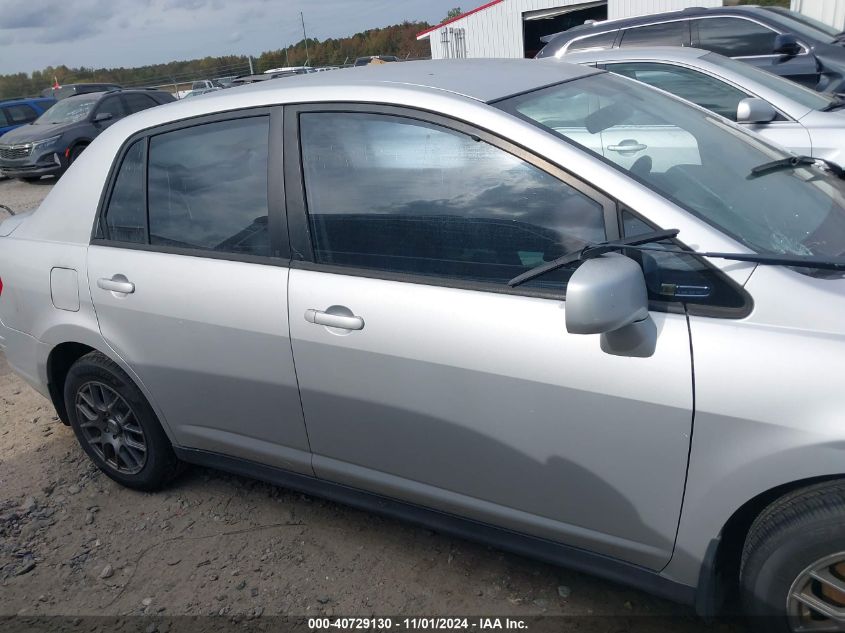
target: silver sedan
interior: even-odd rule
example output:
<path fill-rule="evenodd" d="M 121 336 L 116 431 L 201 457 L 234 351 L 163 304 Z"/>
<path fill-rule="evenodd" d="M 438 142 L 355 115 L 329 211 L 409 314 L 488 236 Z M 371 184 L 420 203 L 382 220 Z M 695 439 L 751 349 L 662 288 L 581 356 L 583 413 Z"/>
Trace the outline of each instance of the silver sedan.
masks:
<path fill-rule="evenodd" d="M 567 62 L 592 65 L 638 80 L 671 93 L 737 122 L 796 153 L 829 160 L 845 166 L 845 101 L 836 96 L 817 92 L 748 64 L 700 49 L 676 47 L 654 47 L 583 51 L 564 56 Z"/>
<path fill-rule="evenodd" d="M 184 462 L 217 467 L 389 514 L 653 591 L 715 614 L 725 593 L 737 595 L 761 632 L 841 625 L 845 598 L 845 400 L 840 371 L 845 353 L 845 187 L 839 178 L 704 110 L 643 84 L 588 67 L 557 62 L 466 60 L 382 65 L 271 81 L 153 108 L 119 121 L 96 139 L 35 212 L 0 223 L 0 345 L 14 369 L 52 402 L 94 464 L 124 486 L 149 490 L 172 484 Z M 632 148 L 631 138 L 654 138 L 654 147 Z"/>

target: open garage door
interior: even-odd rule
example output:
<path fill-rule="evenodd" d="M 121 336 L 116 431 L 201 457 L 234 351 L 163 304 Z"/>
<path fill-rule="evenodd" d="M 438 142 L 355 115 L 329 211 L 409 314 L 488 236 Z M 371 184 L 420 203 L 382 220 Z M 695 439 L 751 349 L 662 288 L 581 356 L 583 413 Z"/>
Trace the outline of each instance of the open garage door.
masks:
<path fill-rule="evenodd" d="M 607 0 L 596 1 L 526 12 L 522 13 L 524 57 L 533 58 L 545 44 L 541 40 L 542 37 L 558 33 L 580 25 L 589 20 L 606 20 L 608 15 L 607 8 Z"/>

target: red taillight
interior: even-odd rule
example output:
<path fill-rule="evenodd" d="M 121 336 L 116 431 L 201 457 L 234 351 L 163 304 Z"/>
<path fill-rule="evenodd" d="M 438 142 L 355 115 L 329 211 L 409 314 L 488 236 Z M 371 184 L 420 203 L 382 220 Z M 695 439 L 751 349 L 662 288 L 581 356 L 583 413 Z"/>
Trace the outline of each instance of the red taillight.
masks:
<path fill-rule="evenodd" d="M 2 278 L 0 278 L 0 296 L 2 295 L 3 285 Z"/>

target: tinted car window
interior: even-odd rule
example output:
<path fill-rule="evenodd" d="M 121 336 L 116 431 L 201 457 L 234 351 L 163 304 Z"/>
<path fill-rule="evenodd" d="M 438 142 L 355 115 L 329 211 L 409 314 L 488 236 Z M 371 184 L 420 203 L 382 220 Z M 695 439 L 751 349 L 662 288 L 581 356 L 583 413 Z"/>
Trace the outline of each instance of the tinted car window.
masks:
<path fill-rule="evenodd" d="M 141 94 L 124 94 L 123 98 L 130 114 L 159 105 L 149 96 Z"/>
<path fill-rule="evenodd" d="M 596 48 L 601 49 L 612 48 L 616 38 L 618 31 L 613 31 L 608 33 L 603 33 L 572 41 L 567 50 L 567 52 L 577 51 Z"/>
<path fill-rule="evenodd" d="M 125 115 L 125 112 L 119 98 L 115 96 L 104 98 L 96 109 L 95 116 L 104 113 L 111 113 L 114 119 L 120 118 Z"/>
<path fill-rule="evenodd" d="M 106 214 L 106 237 L 117 241 L 135 243 L 146 243 L 146 212 L 144 202 L 144 171 L 143 166 L 144 140 L 138 140 L 130 147 L 122 161 L 109 202 Z"/>
<path fill-rule="evenodd" d="M 0 107 L 0 126 L 4 126 L 9 125 L 8 119 L 4 109 Z"/>
<path fill-rule="evenodd" d="M 36 111 L 30 106 L 23 104 L 19 104 L 6 107 L 4 109 L 11 124 L 22 124 L 30 122 L 36 119 L 38 115 Z"/>
<path fill-rule="evenodd" d="M 605 238 L 603 208 L 598 203 L 546 173 L 500 149 L 472 137 L 434 125 L 393 116 L 350 113 L 306 113 L 301 116 L 301 137 L 308 211 L 317 262 L 448 278 L 503 283 L 536 265 Z M 561 290 L 572 270 L 563 270 L 537 281 L 534 285 Z"/>
<path fill-rule="evenodd" d="M 641 62 L 607 64 L 607 69 L 611 71 L 651 85 L 676 95 L 728 118 L 736 120 L 737 107 L 740 101 L 749 95 L 724 82 L 694 70 L 668 64 Z"/>
<path fill-rule="evenodd" d="M 265 116 L 204 124 L 158 135 L 150 139 L 148 200 L 151 243 L 166 246 L 262 256 L 271 255 L 268 225 L 267 176 L 269 119 Z"/>
<path fill-rule="evenodd" d="M 631 28 L 624 31 L 620 46 L 625 47 L 650 45 L 648 46 L 680 46 L 689 45 L 690 39 L 689 26 L 688 22 L 684 20 Z"/>
<path fill-rule="evenodd" d="M 773 55 L 774 41 L 777 34 L 772 30 L 755 22 L 738 18 L 725 17 L 694 20 L 698 30 L 698 47 L 730 57 L 762 55 Z"/>

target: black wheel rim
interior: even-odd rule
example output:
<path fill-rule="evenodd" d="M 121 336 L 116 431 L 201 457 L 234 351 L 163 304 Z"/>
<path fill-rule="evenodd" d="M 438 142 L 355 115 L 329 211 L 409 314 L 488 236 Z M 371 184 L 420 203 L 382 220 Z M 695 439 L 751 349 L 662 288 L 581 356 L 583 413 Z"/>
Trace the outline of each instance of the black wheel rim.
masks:
<path fill-rule="evenodd" d="M 85 440 L 97 455 L 110 467 L 122 474 L 136 474 L 143 469 L 147 458 L 147 444 L 145 434 L 130 405 L 114 389 L 100 382 L 92 381 L 82 385 L 77 392 L 75 404 L 78 423 Z"/>
<path fill-rule="evenodd" d="M 790 621 L 791 630 L 797 633 L 845 631 L 845 552 L 839 552 L 816 561 L 801 572 L 793 583 L 787 599 L 787 611 Z"/>

